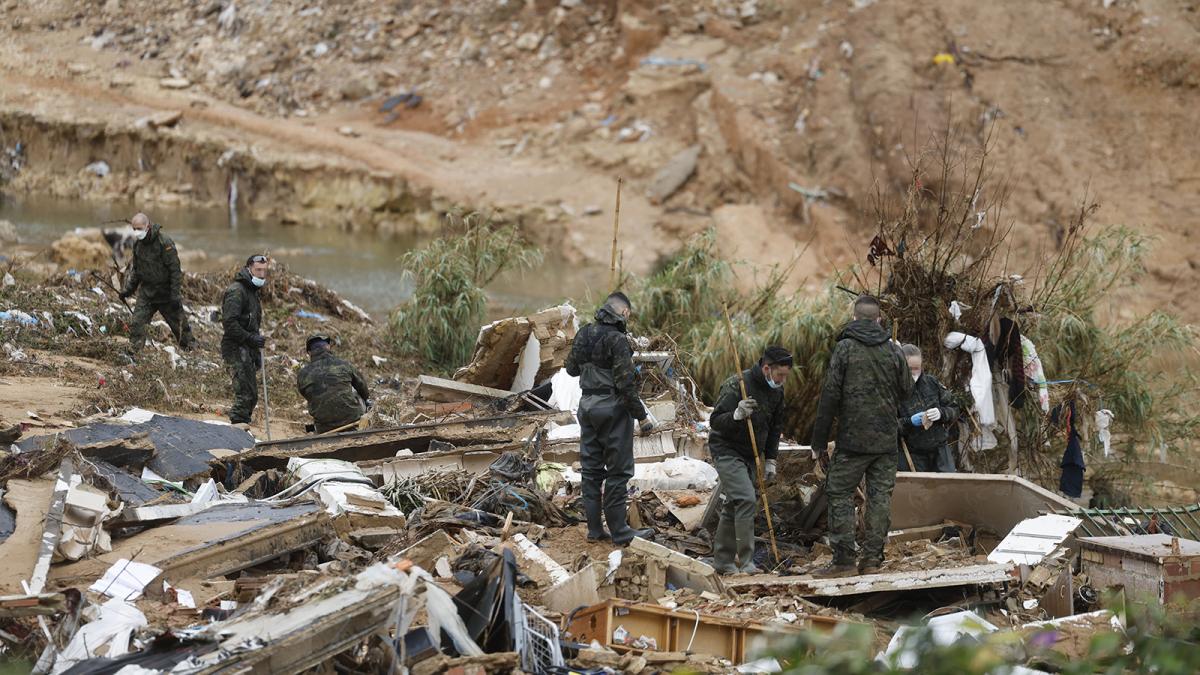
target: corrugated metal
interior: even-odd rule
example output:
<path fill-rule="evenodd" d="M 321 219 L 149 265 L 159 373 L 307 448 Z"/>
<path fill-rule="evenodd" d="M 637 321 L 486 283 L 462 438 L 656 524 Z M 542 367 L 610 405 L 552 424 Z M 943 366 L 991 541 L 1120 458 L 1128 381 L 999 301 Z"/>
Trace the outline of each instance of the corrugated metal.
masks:
<path fill-rule="evenodd" d="M 1079 530 L 1078 535 L 1095 537 L 1152 534 L 1162 534 L 1175 535 L 1200 541 L 1200 504 L 1180 507 L 1125 507 L 1113 509 L 1069 509 L 1055 510 L 1054 513 L 1077 517 L 1084 520 Z"/>

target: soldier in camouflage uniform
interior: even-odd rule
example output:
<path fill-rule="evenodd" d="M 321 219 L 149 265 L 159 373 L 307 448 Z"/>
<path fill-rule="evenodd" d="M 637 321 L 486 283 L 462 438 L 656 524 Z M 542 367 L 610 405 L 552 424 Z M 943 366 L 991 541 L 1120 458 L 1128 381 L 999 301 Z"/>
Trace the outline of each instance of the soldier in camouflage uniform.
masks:
<path fill-rule="evenodd" d="M 635 419 L 643 434 L 652 431 L 653 425 L 638 394 L 634 373 L 632 348 L 626 335 L 626 321 L 631 311 L 629 299 L 621 292 L 610 295 L 595 316 L 596 322 L 583 327 L 576 336 L 565 365 L 568 374 L 580 377 L 582 397 L 577 415 L 581 428 L 582 499 L 587 520 L 589 542 L 610 539 L 619 546 L 629 543 L 635 536 L 648 537 L 653 531 L 632 529 L 627 522 L 627 486 L 634 473 L 633 440 Z M 605 520 L 611 533 L 604 529 Z"/>
<path fill-rule="evenodd" d="M 350 425 L 358 421 L 366 411 L 369 392 L 366 382 L 351 364 L 333 355 L 330 349 L 330 338 L 324 335 L 312 335 L 306 342 L 306 349 L 311 361 L 299 370 L 297 384 L 300 393 L 305 399 L 317 433 L 322 433 Z"/>
<path fill-rule="evenodd" d="M 838 420 L 836 446 L 828 471 L 827 484 L 829 538 L 834 557 L 831 565 L 816 572 L 813 576 L 828 577 L 848 576 L 855 574 L 855 512 L 853 500 L 855 490 L 865 474 L 867 487 L 866 536 L 857 570 L 864 574 L 877 572 L 883 560 L 883 549 L 890 521 L 890 504 L 897 468 L 898 436 L 897 411 L 912 389 L 911 375 L 903 357 L 880 324 L 881 309 L 878 301 L 870 296 L 859 296 L 854 305 L 854 319 L 842 331 L 831 358 L 819 403 L 811 443 L 814 450 L 820 453 L 826 452 L 833 420 Z"/>
<path fill-rule="evenodd" d="M 902 347 L 914 383 L 912 393 L 900 407 L 899 421 L 901 432 L 912 459 L 915 472 L 954 472 L 953 456 L 947 447 L 948 429 L 957 419 L 958 409 L 949 392 L 933 375 L 923 372 L 923 361 L 920 349 L 911 343 Z M 907 458 L 898 458 L 901 469 L 907 470 Z"/>
<path fill-rule="evenodd" d="M 719 523 L 713 541 L 714 567 L 721 574 L 758 573 L 753 558 L 755 547 L 756 483 L 756 462 L 746 420 L 752 420 L 759 453 L 764 461 L 764 480 L 772 482 L 776 473 L 776 461 L 783 422 L 783 384 L 790 373 L 793 361 L 791 356 L 783 347 L 773 346 L 767 348 L 757 365 L 727 379 L 722 385 L 710 419 L 709 450 L 720 478 L 721 493 L 724 498 Z M 742 398 L 739 380 L 745 381 L 747 398 Z"/>
<path fill-rule="evenodd" d="M 265 344 L 265 339 L 260 333 L 262 311 L 258 290 L 265 284 L 269 260 L 263 255 L 254 255 L 248 259 L 244 268 L 238 272 L 233 281 L 224 292 L 221 311 L 223 330 L 221 345 L 222 358 L 231 377 L 234 394 L 234 403 L 227 413 L 232 424 L 250 424 L 258 398 L 256 376 L 261 364 L 261 350 Z"/>
<path fill-rule="evenodd" d="M 136 307 L 130 323 L 130 351 L 135 355 L 141 350 L 147 337 L 147 327 L 156 313 L 161 314 L 181 348 L 189 350 L 193 342 L 192 332 L 183 308 L 181 286 L 182 272 L 176 247 L 170 238 L 161 232 L 161 226 L 156 223 L 152 224 L 145 213 L 137 213 L 130 221 L 136 241 L 133 247 L 133 260 L 123 288 L 119 295 L 123 300 L 137 294 Z"/>

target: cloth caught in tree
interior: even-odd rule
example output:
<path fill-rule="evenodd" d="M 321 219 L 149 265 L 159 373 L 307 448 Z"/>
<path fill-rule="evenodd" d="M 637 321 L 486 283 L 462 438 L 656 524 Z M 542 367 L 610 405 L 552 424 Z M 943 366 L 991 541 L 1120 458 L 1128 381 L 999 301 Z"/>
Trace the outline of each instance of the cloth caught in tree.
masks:
<path fill-rule="evenodd" d="M 1037 385 L 1039 404 L 1043 413 L 1049 413 L 1049 390 L 1041 359 L 1033 342 L 1023 335 L 1020 339 L 1022 348 L 1024 371 L 1027 386 Z"/>
<path fill-rule="evenodd" d="M 1067 445 L 1061 463 L 1060 491 L 1069 497 L 1074 498 L 1081 498 L 1084 482 L 1085 464 L 1080 437 L 1078 432 L 1075 405 L 1072 400 L 1066 412 Z"/>
<path fill-rule="evenodd" d="M 989 364 L 993 371 L 1000 371 L 1007 374 L 1008 397 L 1009 405 L 1015 408 L 1021 408 L 1024 403 L 1026 384 L 1023 353 L 1022 338 L 1018 324 L 1011 319 L 1001 317 L 998 322 L 999 329 L 994 343 L 986 335 L 984 341 Z"/>
<path fill-rule="evenodd" d="M 942 342 L 947 349 L 961 349 L 971 355 L 972 363 L 970 386 L 979 423 L 986 431 L 996 423 L 996 415 L 992 391 L 992 373 L 988 363 L 984 342 L 978 338 L 959 332 L 949 332 Z"/>

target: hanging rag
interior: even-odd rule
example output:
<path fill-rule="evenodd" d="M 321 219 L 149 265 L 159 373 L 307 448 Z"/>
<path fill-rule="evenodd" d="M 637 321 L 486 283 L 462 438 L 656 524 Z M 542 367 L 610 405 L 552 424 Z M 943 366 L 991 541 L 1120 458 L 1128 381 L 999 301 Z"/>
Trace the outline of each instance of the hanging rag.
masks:
<path fill-rule="evenodd" d="M 1105 458 L 1109 457 L 1111 452 L 1111 433 L 1110 426 L 1115 416 L 1109 409 L 1100 409 L 1095 414 L 1095 421 L 1098 432 L 1098 437 L 1102 444 Z"/>
<path fill-rule="evenodd" d="M 975 411 L 981 428 L 987 433 L 996 422 L 996 415 L 992 391 L 992 373 L 989 367 L 983 341 L 978 338 L 959 332 L 949 332 L 942 342 L 947 349 L 961 349 L 971 355 L 972 363 L 970 388 L 975 405 Z"/>
<path fill-rule="evenodd" d="M 996 404 L 995 408 L 997 421 L 997 426 L 1005 435 L 1008 439 L 1008 462 L 1007 473 L 1018 476 L 1019 450 L 1019 444 L 1016 427 L 1015 413 L 1009 404 L 1009 390 L 1001 379 L 994 382 L 994 393 Z"/>
<path fill-rule="evenodd" d="M 1034 343 L 1026 337 L 1021 336 L 1020 340 L 1022 349 L 1023 361 L 1023 368 L 1027 385 L 1037 384 L 1038 390 L 1038 396 L 1039 404 L 1043 413 L 1049 413 L 1049 390 L 1042 363 Z"/>
<path fill-rule="evenodd" d="M 1018 324 L 1010 318 L 994 318 L 995 330 L 984 339 L 987 356 L 992 369 L 1006 374 L 1009 404 L 1013 407 L 1019 408 L 1023 407 L 1026 391 L 1022 339 Z"/>
<path fill-rule="evenodd" d="M 950 303 L 948 311 L 954 319 L 957 324 L 960 320 L 964 310 L 970 309 L 970 306 L 959 303 L 956 299 Z"/>
<path fill-rule="evenodd" d="M 1060 492 L 1072 498 L 1078 498 L 1082 496 L 1085 466 L 1081 440 L 1078 432 L 1074 401 L 1072 401 L 1067 412 L 1067 433 L 1068 441 L 1061 463 Z"/>

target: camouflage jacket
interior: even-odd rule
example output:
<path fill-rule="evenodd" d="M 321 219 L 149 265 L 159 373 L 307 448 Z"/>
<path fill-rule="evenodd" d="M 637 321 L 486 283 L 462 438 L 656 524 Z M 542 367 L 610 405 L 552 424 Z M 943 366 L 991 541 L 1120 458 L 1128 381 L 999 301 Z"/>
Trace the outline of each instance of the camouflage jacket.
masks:
<path fill-rule="evenodd" d="M 751 465 L 754 461 L 753 448 L 747 426 L 746 420 L 735 420 L 733 414 L 742 398 L 738 376 L 731 376 L 722 384 L 710 420 L 709 450 L 712 456 L 737 456 Z M 777 457 L 784 416 L 784 395 L 782 389 L 771 389 L 760 367 L 754 367 L 743 372 L 740 376 L 746 383 L 747 396 L 756 400 L 758 406 L 751 418 L 760 455 L 766 459 L 773 459 Z"/>
<path fill-rule="evenodd" d="M 634 369 L 632 348 L 626 335 L 626 326 L 621 317 L 605 307 L 600 307 L 595 316 L 597 322 L 583 326 L 576 336 L 565 365 L 568 374 L 579 377 L 582 391 L 581 407 L 588 410 L 606 406 L 624 409 L 630 416 L 639 421 L 645 419 L 647 414 L 639 396 Z"/>
<path fill-rule="evenodd" d="M 899 430 L 897 419 L 900 406 L 909 395 L 912 388 L 911 374 L 898 348 L 890 342 L 888 333 L 874 321 L 854 320 L 842 330 L 830 361 L 818 406 L 811 443 L 815 450 L 826 450 L 834 419 L 837 419 L 837 450 L 868 454 L 897 453 Z"/>
<path fill-rule="evenodd" d="M 364 403 L 369 397 L 368 386 L 355 367 L 327 351 L 313 357 L 298 373 L 297 384 L 300 393 L 307 401 L 309 414 L 317 424 L 328 425 L 351 422 L 360 418 L 364 411 Z"/>
<path fill-rule="evenodd" d="M 128 294 L 138 292 L 139 299 L 154 302 L 182 301 L 181 281 L 182 277 L 181 268 L 176 246 L 170 238 L 161 232 L 161 225 L 151 224 L 149 232 L 145 238 L 136 242 L 133 247 L 133 260 L 125 280 L 123 291 Z"/>
<path fill-rule="evenodd" d="M 910 451 L 932 451 L 940 449 L 947 442 L 949 426 L 957 420 L 958 408 L 952 399 L 950 392 L 933 376 L 923 372 L 913 386 L 912 393 L 899 408 L 899 424 Z M 910 420 L 913 414 L 926 411 L 932 408 L 939 408 L 942 417 L 927 430 L 922 426 L 913 427 Z"/>
<path fill-rule="evenodd" d="M 253 362 L 258 363 L 258 349 L 250 344 L 249 339 L 260 332 L 262 310 L 257 287 L 252 284 L 250 271 L 243 268 L 224 292 L 221 308 L 221 318 L 223 329 L 221 348 L 224 357 L 236 353 L 238 349 L 244 347 L 250 349 Z"/>

